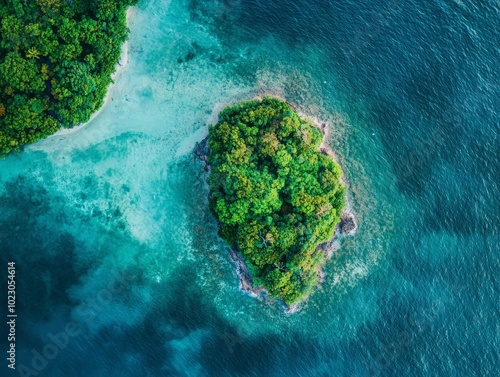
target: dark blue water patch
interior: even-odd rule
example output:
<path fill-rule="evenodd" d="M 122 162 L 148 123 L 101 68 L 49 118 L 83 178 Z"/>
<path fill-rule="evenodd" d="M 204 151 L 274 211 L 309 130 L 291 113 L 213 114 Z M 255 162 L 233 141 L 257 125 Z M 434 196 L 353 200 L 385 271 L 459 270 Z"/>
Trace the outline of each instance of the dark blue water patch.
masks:
<path fill-rule="evenodd" d="M 2 252 L 0 257 L 5 264 L 9 260 L 16 261 L 23 278 L 19 283 L 19 288 L 28 295 L 26 302 L 37 302 L 35 306 L 27 306 L 25 309 L 42 317 L 49 317 L 54 307 L 61 303 L 67 302 L 65 291 L 67 286 L 77 282 L 79 274 L 86 271 L 87 266 L 77 263 L 75 251 L 78 246 L 73 236 L 58 227 L 68 221 L 69 215 L 59 207 L 61 200 L 53 196 L 46 187 L 34 180 L 24 176 L 19 176 L 14 180 L 6 183 L 4 192 L 0 197 L 0 210 L 4 215 L 0 221 L 0 227 L 5 235 L 1 241 Z M 55 264 L 62 268 L 56 272 L 52 271 Z M 30 272 L 30 266 L 36 268 L 36 272 Z"/>
<path fill-rule="evenodd" d="M 60 331 L 70 320 L 70 312 L 79 305 L 69 293 L 70 288 L 80 285 L 80 280 L 96 267 L 100 261 L 85 258 L 86 253 L 96 254 L 96 250 L 88 250 L 89 246 L 65 229 L 71 228 L 74 223 L 84 226 L 91 226 L 90 219 L 75 207 L 66 205 L 66 198 L 57 191 L 51 179 L 52 173 L 48 168 L 43 181 L 22 175 L 6 182 L 0 196 L 0 211 L 3 215 L 0 219 L 1 236 L 0 241 L 0 262 L 3 267 L 12 261 L 16 263 L 16 310 L 19 315 L 17 320 L 16 335 L 18 350 L 18 364 L 31 365 L 32 356 L 31 349 L 41 350 L 48 342 L 43 329 L 51 322 L 53 331 Z M 91 194 L 95 189 L 92 177 L 83 177 L 82 187 Z M 125 289 L 120 300 L 129 306 L 133 305 Z M 0 302 L 7 302 L 7 290 L 0 290 Z M 141 279 L 134 278 L 133 282 L 136 286 L 141 284 Z M 96 231 L 106 235 L 107 230 L 102 227 Z M 113 216 L 120 219 L 122 214 L 115 211 Z M 119 232 L 119 228 L 113 228 L 114 238 Z M 0 340 L 3 348 L 6 342 L 6 337 Z M 2 274 L 6 281 L 6 268 Z M 90 184 L 85 189 L 85 180 Z"/>
<path fill-rule="evenodd" d="M 440 123 L 447 120 L 445 117 L 451 112 L 454 93 L 455 83 L 457 79 L 444 62 L 437 62 L 435 61 L 430 63 L 424 62 L 415 66 L 412 71 L 409 72 L 409 76 L 403 81 L 402 86 L 403 90 L 402 94 L 406 96 L 406 102 L 413 105 L 419 114 L 426 118 L 430 118 L 436 120 Z M 457 134 L 457 139 L 461 136 Z"/>
<path fill-rule="evenodd" d="M 77 260 L 76 249 L 80 246 L 73 236 L 60 228 L 70 216 L 60 206 L 60 199 L 53 195 L 47 187 L 33 179 L 20 175 L 15 179 L 6 183 L 0 198 L 0 211 L 3 215 L 0 219 L 0 227 L 3 235 L 0 241 L 0 265 L 6 267 L 8 262 L 15 262 L 16 270 L 16 307 L 16 341 L 18 353 L 18 365 L 27 358 L 33 358 L 27 345 L 41 349 L 45 344 L 37 335 L 37 323 L 50 321 L 55 317 L 69 314 L 71 300 L 67 294 L 68 287 L 77 283 L 80 276 L 90 268 L 90 264 L 83 264 Z M 7 303 L 7 290 L 1 289 L 0 294 L 0 302 Z M 5 350 L 6 346 L 7 337 L 2 337 L 0 343 Z M 6 270 L 2 268 L 1 278 L 7 281 Z"/>
<path fill-rule="evenodd" d="M 12 220 L 17 222 L 9 226 L 10 232 L 16 228 L 24 227 L 26 221 L 34 220 L 38 216 L 49 213 L 50 207 L 50 201 L 47 200 L 48 196 L 48 192 L 46 188 L 35 183 L 28 177 L 20 175 L 12 181 L 5 182 L 5 191 L 0 197 L 0 205 L 8 215 L 14 208 L 16 213 L 12 214 L 13 218 Z"/>

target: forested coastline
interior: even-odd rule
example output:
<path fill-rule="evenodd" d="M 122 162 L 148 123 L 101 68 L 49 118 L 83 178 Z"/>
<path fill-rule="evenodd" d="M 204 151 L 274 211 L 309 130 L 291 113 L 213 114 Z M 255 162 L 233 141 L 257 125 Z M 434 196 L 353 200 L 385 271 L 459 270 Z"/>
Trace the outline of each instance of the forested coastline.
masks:
<path fill-rule="evenodd" d="M 24 146 L 54 133 L 62 127 L 71 127 L 88 121 L 91 115 L 101 107 L 121 52 L 121 46 L 127 37 L 126 10 L 138 0 L 1 0 L 0 17 L 0 156 L 19 150 Z"/>

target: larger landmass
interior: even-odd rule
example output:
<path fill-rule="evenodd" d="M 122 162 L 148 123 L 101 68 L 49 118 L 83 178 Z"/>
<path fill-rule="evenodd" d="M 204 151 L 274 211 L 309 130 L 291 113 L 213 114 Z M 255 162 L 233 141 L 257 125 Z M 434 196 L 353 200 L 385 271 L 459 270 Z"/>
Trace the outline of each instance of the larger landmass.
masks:
<path fill-rule="evenodd" d="M 135 4 L 138 0 L 3 0 L 0 10 L 0 156 L 19 150 L 26 144 L 32 143 L 57 131 L 62 127 L 71 127 L 88 121 L 91 115 L 102 106 L 111 77 L 121 53 L 121 46 L 127 37 L 126 11 L 128 7 Z"/>
<path fill-rule="evenodd" d="M 210 171 L 209 181 L 210 191 L 210 207 L 219 223 L 220 235 L 236 252 L 234 256 L 251 276 L 253 287 L 264 287 L 270 296 L 282 299 L 288 307 L 307 297 L 317 284 L 320 277 L 320 268 L 328 257 L 321 245 L 333 237 L 338 225 L 346 203 L 346 189 L 341 180 L 342 174 L 340 167 L 320 146 L 323 140 L 323 132 L 304 119 L 285 102 L 277 98 L 266 98 L 247 101 L 226 108 L 219 114 L 219 122 L 209 128 L 207 160 Z"/>

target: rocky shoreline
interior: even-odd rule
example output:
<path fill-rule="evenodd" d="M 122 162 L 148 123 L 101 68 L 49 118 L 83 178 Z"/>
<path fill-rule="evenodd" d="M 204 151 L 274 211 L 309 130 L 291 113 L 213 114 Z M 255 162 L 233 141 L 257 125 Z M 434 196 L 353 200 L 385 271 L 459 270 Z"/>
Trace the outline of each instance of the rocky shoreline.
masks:
<path fill-rule="evenodd" d="M 332 239 L 319 245 L 317 249 L 326 253 L 327 260 L 331 258 L 335 252 L 339 250 L 342 240 L 346 237 L 354 235 L 357 229 L 357 223 L 352 209 L 348 203 L 340 216 L 340 221 L 336 228 L 334 235 Z M 239 278 L 239 285 L 241 290 L 255 296 L 262 294 L 268 294 L 264 287 L 258 287 L 254 286 L 252 277 L 242 255 L 236 249 L 230 249 L 230 256 L 235 264 L 237 274 Z M 209 153 L 208 142 L 208 134 L 202 141 L 196 144 L 194 153 L 204 164 L 204 168 L 205 172 L 210 172 L 211 167 L 207 159 Z M 325 143 L 328 132 L 327 124 L 323 123 L 318 127 L 324 136 L 323 142 L 320 146 L 319 152 L 328 156 L 336 161 L 336 158 L 332 150 Z M 300 302 L 289 306 L 282 302 L 284 309 L 288 315 L 300 310 Z M 318 274 L 320 281 L 324 281 L 324 273 L 321 267 L 318 268 Z M 290 107 L 296 111 L 295 106 L 287 102 Z"/>

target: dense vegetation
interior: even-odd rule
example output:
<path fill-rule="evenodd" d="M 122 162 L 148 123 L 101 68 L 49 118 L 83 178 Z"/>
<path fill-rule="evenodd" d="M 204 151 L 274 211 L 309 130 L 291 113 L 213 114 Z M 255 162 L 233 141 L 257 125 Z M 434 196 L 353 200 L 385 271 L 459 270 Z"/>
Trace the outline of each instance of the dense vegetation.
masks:
<path fill-rule="evenodd" d="M 138 0 L 0 0 L 0 156 L 53 133 L 61 127 L 70 127 L 86 121 L 101 106 L 121 51 L 121 46 L 127 37 L 126 8 Z"/>
<path fill-rule="evenodd" d="M 210 191 L 210 207 L 220 224 L 220 234 L 232 247 L 236 247 L 242 254 L 248 265 L 256 285 L 265 287 L 271 296 L 281 298 L 289 305 L 309 295 L 318 280 L 317 267 L 325 262 L 325 255 L 317 246 L 332 237 L 345 203 L 345 187 L 340 181 L 341 169 L 330 157 L 317 152 L 323 136 L 319 130 L 303 119 L 284 102 L 275 98 L 264 99 L 243 102 L 222 111 L 217 124 L 210 127 L 208 160 L 212 168 L 209 179 Z"/>

